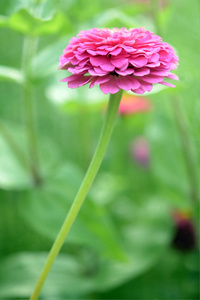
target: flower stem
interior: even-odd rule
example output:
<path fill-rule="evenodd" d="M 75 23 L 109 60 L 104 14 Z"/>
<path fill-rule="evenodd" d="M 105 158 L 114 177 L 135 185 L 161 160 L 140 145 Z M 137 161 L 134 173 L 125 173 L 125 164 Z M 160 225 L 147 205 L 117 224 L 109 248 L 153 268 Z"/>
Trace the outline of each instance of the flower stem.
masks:
<path fill-rule="evenodd" d="M 41 183 L 41 180 L 39 166 L 39 161 L 38 148 L 35 127 L 34 109 L 33 104 L 33 97 L 31 79 L 31 65 L 34 52 L 37 43 L 36 38 L 32 37 L 26 37 L 24 43 L 24 51 L 22 69 L 23 67 L 24 81 L 24 112 L 26 125 L 28 144 L 29 148 L 30 162 L 30 167 L 34 184 L 37 185 Z"/>
<path fill-rule="evenodd" d="M 122 89 L 119 92 L 110 96 L 109 102 L 103 126 L 97 147 L 93 157 L 83 181 L 72 205 L 56 239 L 51 249 L 44 267 L 38 280 L 34 291 L 30 299 L 31 300 L 36 300 L 38 297 L 45 280 L 59 252 L 70 229 L 79 211 L 90 188 L 96 175 L 102 161 L 109 142 L 114 125 L 118 113 L 118 109 L 122 94 Z"/>
<path fill-rule="evenodd" d="M 190 184 L 190 188 L 191 190 L 190 195 L 193 200 L 193 201 L 197 203 L 199 196 L 198 182 L 196 169 L 195 164 L 194 155 L 189 135 L 185 118 L 180 102 L 178 98 L 174 97 L 173 99 L 172 97 L 172 102 L 176 119 L 177 124 L 179 131 L 182 143 L 183 149 L 183 154 L 184 154 L 188 177 Z"/>
<path fill-rule="evenodd" d="M 2 120 L 0 118 L 0 131 L 4 139 L 10 147 L 11 151 L 12 150 L 16 157 L 24 168 L 27 169 L 29 168 L 28 162 L 26 158 L 26 156 L 22 149 L 15 139 L 14 137 L 7 128 L 4 124 Z"/>

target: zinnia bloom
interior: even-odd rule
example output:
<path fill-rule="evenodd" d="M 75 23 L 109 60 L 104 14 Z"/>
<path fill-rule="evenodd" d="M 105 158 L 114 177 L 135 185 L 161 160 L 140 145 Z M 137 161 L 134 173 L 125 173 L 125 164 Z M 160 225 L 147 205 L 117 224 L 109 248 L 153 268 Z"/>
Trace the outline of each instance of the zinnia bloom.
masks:
<path fill-rule="evenodd" d="M 164 78 L 168 78 L 178 80 L 178 77 L 169 71 L 176 69 L 178 63 L 178 58 L 173 49 L 170 45 L 162 41 L 160 37 L 142 28 L 128 29 L 124 28 L 118 29 L 95 29 L 80 32 L 77 37 L 73 37 L 65 49 L 63 54 L 60 58 L 60 69 L 67 69 L 72 75 L 61 81 L 68 82 L 68 88 L 77 88 L 89 83 L 91 88 L 95 85 L 99 85 L 103 93 L 108 93 L 115 94 L 121 89 L 126 90 L 130 90 L 135 93 L 142 94 L 146 91 L 150 92 L 154 84 L 158 83 L 173 87 L 173 85 L 164 81 Z"/>

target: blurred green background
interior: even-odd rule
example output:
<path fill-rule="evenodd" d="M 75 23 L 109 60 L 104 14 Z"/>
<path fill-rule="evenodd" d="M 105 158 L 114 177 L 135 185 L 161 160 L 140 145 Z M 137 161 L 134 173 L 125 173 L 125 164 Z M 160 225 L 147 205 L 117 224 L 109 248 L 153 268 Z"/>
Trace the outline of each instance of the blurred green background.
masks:
<path fill-rule="evenodd" d="M 200 129 L 199 74 L 199 18 L 200 10 L 198 0 L 68 0 L 48 1 L 0 0 L 0 7 L 0 176 L 0 299 L 28 299 L 50 249 L 81 182 L 97 143 L 102 124 L 107 97 L 97 87 L 90 90 L 87 86 L 73 90 L 68 89 L 66 84 L 59 81 L 67 75 L 67 71 L 58 71 L 58 59 L 71 38 L 80 31 L 96 27 L 143 27 L 158 34 L 174 47 L 180 59 L 177 74 L 180 78 L 176 88 L 156 88 L 143 96 L 151 103 L 151 110 L 126 115 L 119 115 L 105 158 L 84 205 L 54 265 L 41 293 L 41 299 L 174 299 L 199 299 L 199 258 L 197 233 L 199 226 L 198 204 L 199 198 L 199 169 Z M 35 121 L 33 128 L 31 122 L 32 116 Z"/>

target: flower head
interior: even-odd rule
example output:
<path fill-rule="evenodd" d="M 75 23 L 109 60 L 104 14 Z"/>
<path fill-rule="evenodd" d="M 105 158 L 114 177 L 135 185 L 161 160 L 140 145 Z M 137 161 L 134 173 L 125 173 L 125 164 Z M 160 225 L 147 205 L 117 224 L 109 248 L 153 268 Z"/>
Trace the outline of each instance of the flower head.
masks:
<path fill-rule="evenodd" d="M 99 85 L 103 93 L 108 93 L 115 94 L 121 89 L 126 90 L 130 90 L 135 93 L 142 94 L 146 91 L 151 91 L 153 84 L 159 83 L 173 87 L 175 86 L 165 82 L 163 78 L 168 78 L 178 80 L 178 77 L 169 71 L 176 69 L 178 63 L 178 58 L 173 49 L 170 45 L 162 41 L 160 37 L 142 28 L 129 29 L 124 28 L 118 29 L 99 29 L 95 28 L 87 31 L 81 31 L 78 36 L 71 39 L 63 54 L 60 58 L 60 69 L 67 69 L 72 75 L 61 81 L 68 82 L 68 88 L 74 88 L 82 86 L 90 82 L 90 89 L 95 85 Z"/>

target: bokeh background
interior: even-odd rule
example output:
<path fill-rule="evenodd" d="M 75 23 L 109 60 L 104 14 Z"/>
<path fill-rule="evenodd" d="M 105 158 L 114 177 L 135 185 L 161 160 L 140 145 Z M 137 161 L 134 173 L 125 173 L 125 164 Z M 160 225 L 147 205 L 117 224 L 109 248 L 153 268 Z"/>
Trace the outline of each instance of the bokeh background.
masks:
<path fill-rule="evenodd" d="M 105 158 L 84 205 L 54 265 L 41 293 L 41 299 L 127 299 L 162 300 L 199 299 L 199 263 L 198 240 L 199 218 L 198 212 L 199 188 L 200 110 L 199 93 L 199 55 L 200 9 L 198 0 L 61 0 L 55 1 L 0 0 L 0 200 L 0 299 L 28 299 L 50 249 L 81 182 L 97 143 L 108 98 L 98 87 L 89 90 L 88 86 L 72 90 L 59 80 L 67 76 L 67 71 L 58 71 L 58 59 L 71 38 L 80 31 L 96 27 L 143 27 L 158 34 L 174 47 L 180 59 L 178 69 L 175 73 L 180 77 L 175 89 L 156 86 L 152 92 L 139 97 L 132 94 L 124 94 L 115 128 Z"/>

